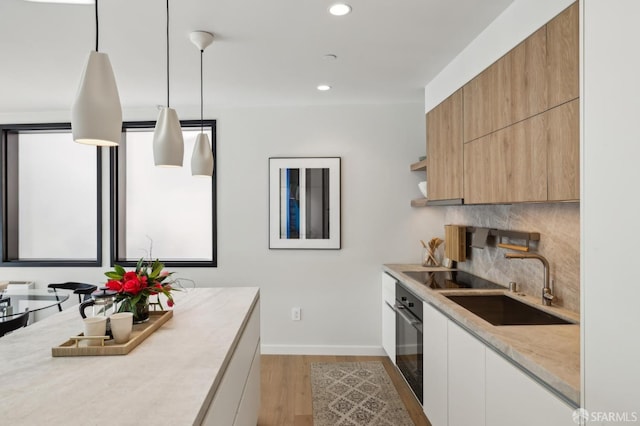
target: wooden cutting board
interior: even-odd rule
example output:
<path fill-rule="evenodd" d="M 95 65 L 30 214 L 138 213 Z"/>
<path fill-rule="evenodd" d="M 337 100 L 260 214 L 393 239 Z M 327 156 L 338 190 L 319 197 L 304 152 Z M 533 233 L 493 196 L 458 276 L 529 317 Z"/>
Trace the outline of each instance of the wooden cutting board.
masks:
<path fill-rule="evenodd" d="M 461 225 L 445 225 L 445 257 L 458 262 L 462 262 L 466 261 L 466 227 Z"/>

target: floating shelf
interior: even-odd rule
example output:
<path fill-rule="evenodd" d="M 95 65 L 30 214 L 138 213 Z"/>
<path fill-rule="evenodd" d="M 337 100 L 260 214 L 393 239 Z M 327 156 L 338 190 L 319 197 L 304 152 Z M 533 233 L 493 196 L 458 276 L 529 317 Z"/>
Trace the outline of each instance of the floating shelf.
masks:
<path fill-rule="evenodd" d="M 434 200 L 430 200 L 426 198 L 417 199 L 411 200 L 411 206 L 414 207 L 438 206 L 446 206 L 459 205 L 463 205 L 463 199 L 461 198 L 456 199 Z"/>
<path fill-rule="evenodd" d="M 456 198 L 454 199 L 430 200 L 428 201 L 427 206 L 444 206 L 463 205 L 465 201 L 461 198 Z"/>
<path fill-rule="evenodd" d="M 426 159 L 410 165 L 410 170 L 413 171 L 426 171 L 427 164 L 427 160 Z"/>

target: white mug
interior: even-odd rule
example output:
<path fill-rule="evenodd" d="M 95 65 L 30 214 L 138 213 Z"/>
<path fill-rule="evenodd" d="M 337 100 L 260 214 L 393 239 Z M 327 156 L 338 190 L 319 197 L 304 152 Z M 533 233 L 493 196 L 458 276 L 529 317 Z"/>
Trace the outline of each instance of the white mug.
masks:
<path fill-rule="evenodd" d="M 105 336 L 106 330 L 106 325 L 107 317 L 103 316 L 96 316 L 83 319 L 84 327 L 84 336 Z M 102 343 L 100 339 L 90 339 L 88 343 L 91 346 L 100 346 Z"/>
<path fill-rule="evenodd" d="M 129 312 L 123 312 L 121 313 L 117 313 L 110 316 L 111 327 L 111 331 L 113 335 L 114 340 L 116 344 L 120 344 L 128 342 L 130 338 L 132 332 L 133 320 L 133 313 Z"/>

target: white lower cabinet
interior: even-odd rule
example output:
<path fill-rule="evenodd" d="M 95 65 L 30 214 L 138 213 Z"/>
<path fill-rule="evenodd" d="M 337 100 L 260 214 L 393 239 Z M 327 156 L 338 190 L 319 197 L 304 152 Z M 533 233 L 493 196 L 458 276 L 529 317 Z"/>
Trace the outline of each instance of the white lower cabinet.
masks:
<path fill-rule="evenodd" d="M 395 302 L 395 293 L 396 279 L 385 273 L 382 273 L 382 303 L 381 307 L 382 311 L 382 344 L 383 348 L 393 363 L 395 364 L 396 358 L 396 318 L 395 313 L 392 307 Z"/>
<path fill-rule="evenodd" d="M 575 425 L 572 419 L 573 408 L 566 404 L 544 387 L 492 350 L 487 348 L 486 353 L 486 424 L 493 426 L 536 426 L 543 425 L 564 426 Z"/>
<path fill-rule="evenodd" d="M 448 385 L 447 368 L 448 360 L 447 335 L 448 319 L 432 306 L 423 301 L 423 346 L 424 350 L 423 361 L 423 409 L 432 426 L 446 426 L 448 422 Z"/>
<path fill-rule="evenodd" d="M 480 426 L 485 425 L 485 345 L 453 322 L 449 321 L 448 326 L 448 426 Z"/>
<path fill-rule="evenodd" d="M 424 392 L 423 407 L 425 414 L 433 426 L 565 426 L 575 424 L 572 419 L 573 408 L 538 382 L 432 306 L 423 302 Z"/>

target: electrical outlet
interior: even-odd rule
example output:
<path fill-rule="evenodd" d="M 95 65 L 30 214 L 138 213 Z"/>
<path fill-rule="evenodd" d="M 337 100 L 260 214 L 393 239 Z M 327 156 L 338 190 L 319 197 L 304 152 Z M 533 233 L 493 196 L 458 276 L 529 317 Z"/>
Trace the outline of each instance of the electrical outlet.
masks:
<path fill-rule="evenodd" d="M 301 317 L 301 308 L 297 307 L 295 307 L 291 309 L 291 319 L 294 321 L 300 321 Z"/>

